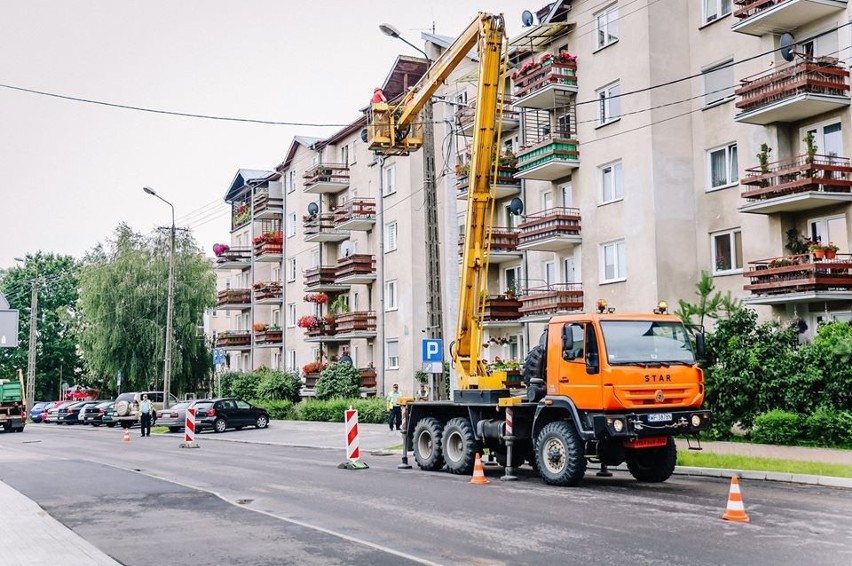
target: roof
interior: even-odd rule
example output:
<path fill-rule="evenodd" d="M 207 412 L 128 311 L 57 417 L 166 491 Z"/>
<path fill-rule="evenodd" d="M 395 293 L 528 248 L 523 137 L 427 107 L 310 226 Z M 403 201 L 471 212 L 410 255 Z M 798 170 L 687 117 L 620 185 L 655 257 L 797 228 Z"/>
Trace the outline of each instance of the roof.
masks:
<path fill-rule="evenodd" d="M 243 189 L 251 182 L 262 180 L 268 181 L 275 180 L 279 174 L 275 171 L 248 169 L 239 169 L 226 194 L 224 200 L 227 202 L 231 202 L 240 194 L 244 192 Z"/>
<path fill-rule="evenodd" d="M 289 147 L 285 158 L 276 168 L 277 171 L 282 172 L 288 168 L 293 160 L 297 149 L 299 145 L 309 148 L 322 141 L 322 138 L 303 136 L 295 136 Z"/>

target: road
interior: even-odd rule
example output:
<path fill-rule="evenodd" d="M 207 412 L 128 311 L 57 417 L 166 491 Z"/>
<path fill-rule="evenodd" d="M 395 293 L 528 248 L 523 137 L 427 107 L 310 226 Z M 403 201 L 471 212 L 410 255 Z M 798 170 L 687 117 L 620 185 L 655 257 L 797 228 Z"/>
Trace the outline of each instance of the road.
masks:
<path fill-rule="evenodd" d="M 24 434 L 0 434 L 0 479 L 37 502 L 46 511 L 118 561 L 129 566 L 194 561 L 249 565 L 284 564 L 662 564 L 718 565 L 723 564 L 852 564 L 852 496 L 844 489 L 769 482 L 740 482 L 750 524 L 722 521 L 730 482 L 717 478 L 677 476 L 662 484 L 639 484 L 623 473 L 607 479 L 589 474 L 580 488 L 558 488 L 545 485 L 526 468 L 519 469 L 520 482 L 500 482 L 501 468 L 487 468 L 490 485 L 471 485 L 468 477 L 397 469 L 399 455 L 364 455 L 369 470 L 340 470 L 344 451 L 290 445 L 273 423 L 269 429 L 198 435 L 199 450 L 178 448 L 182 435 L 156 435 L 123 443 L 121 430 L 45 425 L 28 426 Z M 399 436 L 389 435 L 387 445 L 398 443 Z"/>

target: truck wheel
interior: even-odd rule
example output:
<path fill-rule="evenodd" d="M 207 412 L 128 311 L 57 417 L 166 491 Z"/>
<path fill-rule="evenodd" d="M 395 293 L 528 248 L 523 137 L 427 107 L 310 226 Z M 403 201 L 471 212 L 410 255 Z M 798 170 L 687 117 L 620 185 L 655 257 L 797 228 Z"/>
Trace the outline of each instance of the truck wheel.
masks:
<path fill-rule="evenodd" d="M 4 432 L 8 433 L 11 431 L 12 427 L 12 426 L 11 422 L 7 421 L 3 424 Z"/>
<path fill-rule="evenodd" d="M 444 428 L 442 438 L 444 460 L 450 473 L 463 475 L 472 473 L 475 462 L 476 453 L 481 451 L 481 446 L 476 439 L 469 419 L 458 417 L 449 421 Z"/>
<path fill-rule="evenodd" d="M 427 471 L 436 471 L 442 469 L 444 465 L 444 459 L 442 449 L 442 438 L 443 428 L 440 422 L 431 416 L 418 421 L 415 427 L 412 440 L 412 447 L 415 459 L 420 468 Z"/>
<path fill-rule="evenodd" d="M 626 464 L 631 474 L 638 481 L 656 483 L 666 481 L 673 473 L 677 458 L 677 449 L 673 438 L 669 437 L 665 446 L 654 448 L 636 449 L 626 450 Z"/>
<path fill-rule="evenodd" d="M 577 486 L 583 478 L 586 467 L 584 445 L 577 432 L 573 423 L 566 421 L 556 421 L 545 425 L 538 436 L 536 444 L 536 454 L 537 466 L 542 479 L 548 484 L 562 486 Z"/>
<path fill-rule="evenodd" d="M 524 383 L 529 386 L 531 379 L 536 378 L 543 379 L 545 374 L 546 356 L 545 348 L 541 345 L 537 345 L 529 351 L 524 363 L 523 378 Z"/>

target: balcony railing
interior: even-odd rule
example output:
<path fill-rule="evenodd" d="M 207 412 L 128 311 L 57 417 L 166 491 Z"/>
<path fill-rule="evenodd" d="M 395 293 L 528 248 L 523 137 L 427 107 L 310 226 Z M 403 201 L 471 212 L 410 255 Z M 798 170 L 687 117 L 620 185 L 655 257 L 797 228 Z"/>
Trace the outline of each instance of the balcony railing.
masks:
<path fill-rule="evenodd" d="M 338 230 L 357 230 L 362 231 L 371 229 L 375 223 L 376 215 L 376 203 L 374 198 L 357 198 L 348 201 L 337 207 L 334 212 L 334 223 Z"/>
<path fill-rule="evenodd" d="M 554 251 L 581 243 L 580 211 L 575 208 L 557 207 L 526 215 L 523 222 L 518 225 L 520 232 L 518 248 L 522 250 Z"/>
<path fill-rule="evenodd" d="M 498 105 L 498 111 L 502 110 L 502 115 L 497 115 L 500 120 L 500 125 L 503 132 L 517 128 L 519 125 L 519 112 L 513 108 L 514 97 L 506 97 L 503 103 Z M 476 109 L 475 101 L 466 106 L 459 109 L 456 114 L 456 120 L 461 132 L 467 135 L 472 135 Z"/>
<path fill-rule="evenodd" d="M 251 215 L 252 213 L 250 201 L 242 200 L 244 201 L 232 202 L 232 218 L 231 231 L 237 230 L 251 221 Z"/>
<path fill-rule="evenodd" d="M 520 309 L 521 305 L 521 301 L 515 297 L 509 298 L 503 295 L 490 295 L 486 298 L 484 310 L 484 321 L 498 321 L 515 320 L 521 317 Z"/>
<path fill-rule="evenodd" d="M 734 4 L 739 7 L 733 11 L 733 16 L 738 20 L 732 27 L 732 31 L 758 36 L 769 34 L 778 34 L 802 28 L 830 14 L 843 10 L 848 2 L 840 0 L 734 0 Z"/>
<path fill-rule="evenodd" d="M 216 339 L 216 347 L 220 347 L 224 348 L 231 347 L 235 347 L 250 346 L 251 342 L 251 333 L 248 331 L 225 331 L 217 334 Z"/>
<path fill-rule="evenodd" d="M 529 288 L 519 297 L 520 305 L 519 312 L 524 316 L 550 315 L 559 312 L 583 310 L 583 291 L 581 283 L 559 283 L 540 287 Z"/>
<path fill-rule="evenodd" d="M 268 234 L 264 234 L 254 239 L 254 252 L 256 259 L 263 262 L 271 256 L 275 256 L 274 259 L 279 259 L 283 252 L 283 237 L 280 231 L 273 231 Z"/>
<path fill-rule="evenodd" d="M 519 231 L 515 229 L 503 227 L 493 227 L 491 232 L 490 249 L 492 256 L 505 253 L 514 254 L 520 254 L 518 249 L 519 239 Z M 458 252 L 460 256 L 464 254 L 464 235 L 460 235 L 458 243 Z"/>
<path fill-rule="evenodd" d="M 305 270 L 305 289 L 309 289 L 329 284 L 334 284 L 336 279 L 336 266 L 320 266 Z"/>
<path fill-rule="evenodd" d="M 217 292 L 217 307 L 225 307 L 229 305 L 237 305 L 241 306 L 251 304 L 251 289 L 228 289 L 226 290 L 221 290 Z"/>
<path fill-rule="evenodd" d="M 376 276 L 376 261 L 374 256 L 366 254 L 357 254 L 338 259 L 336 271 L 336 280 L 345 279 L 348 283 L 357 282 L 368 282 L 374 280 Z M 367 280 L 362 280 L 365 276 Z"/>
<path fill-rule="evenodd" d="M 376 332 L 376 313 L 373 311 L 354 311 L 341 314 L 336 317 L 337 332 L 341 334 L 357 332 Z"/>
<path fill-rule="evenodd" d="M 344 190 L 348 188 L 350 183 L 350 174 L 348 165 L 344 164 L 320 164 L 309 169 L 303 174 L 305 188 L 303 192 L 310 193 L 336 193 Z"/>
<path fill-rule="evenodd" d="M 250 265 L 252 253 L 252 249 L 245 247 L 229 248 L 216 257 L 214 268 L 218 269 L 245 269 Z"/>
<path fill-rule="evenodd" d="M 267 219 L 280 217 L 283 212 L 283 199 L 280 188 L 272 191 L 267 188 L 265 189 L 258 189 L 253 198 L 254 213 L 256 218 Z"/>
<path fill-rule="evenodd" d="M 814 294 L 815 300 L 821 300 L 822 295 L 839 292 L 843 293 L 842 299 L 852 298 L 852 262 L 852 254 L 838 253 L 831 259 L 816 260 L 813 254 L 804 254 L 752 261 L 748 263 L 749 269 L 743 274 L 750 282 L 743 287 L 757 297 L 767 297 L 797 294 Z"/>
<path fill-rule="evenodd" d="M 579 167 L 579 144 L 577 140 L 560 133 L 545 136 L 529 146 L 519 149 L 518 156 L 518 171 L 515 175 L 520 178 L 551 181 L 569 175 L 573 169 Z"/>
<path fill-rule="evenodd" d="M 325 212 L 314 215 L 307 215 L 303 216 L 304 239 L 308 242 L 329 242 L 340 241 L 348 239 L 349 235 L 348 231 L 338 229 L 335 222 L 335 212 Z"/>
<path fill-rule="evenodd" d="M 527 63 L 513 74 L 515 105 L 521 107 L 545 109 L 550 109 L 560 106 L 564 106 L 567 102 L 561 99 L 566 95 L 561 93 L 577 93 L 577 61 L 559 61 L 551 59 L 543 63 Z"/>
<path fill-rule="evenodd" d="M 786 207 L 779 203 L 768 212 L 785 212 L 828 205 L 824 197 L 828 193 L 836 193 L 852 195 L 852 169 L 849 158 L 823 155 L 800 155 L 791 158 L 770 163 L 763 167 L 759 166 L 747 169 L 745 177 L 740 181 L 743 186 L 742 197 L 750 202 L 746 209 L 757 208 L 750 205 L 764 203 L 769 200 L 797 197 Z M 803 206 L 800 195 L 811 192 L 820 192 L 812 206 Z"/>
<path fill-rule="evenodd" d="M 271 281 L 269 282 L 258 282 L 253 285 L 254 297 L 256 302 L 279 302 L 283 295 L 282 290 L 282 284 L 277 281 Z"/>
<path fill-rule="evenodd" d="M 735 95 L 740 97 L 735 106 L 743 111 L 735 117 L 737 121 L 763 125 L 775 122 L 793 122 L 814 116 L 850 104 L 848 83 L 849 71 L 844 68 L 834 58 L 823 58 L 819 60 L 808 60 L 786 66 L 746 78 L 741 81 L 741 87 L 735 90 Z"/>
<path fill-rule="evenodd" d="M 494 192 L 495 198 L 500 199 L 520 193 L 520 181 L 516 176 L 518 171 L 517 167 L 509 166 L 498 166 L 496 182 L 491 183 Z M 458 192 L 457 197 L 461 199 L 467 198 L 469 190 L 470 178 L 466 171 L 457 177 L 456 186 Z"/>
<path fill-rule="evenodd" d="M 283 341 L 283 330 L 275 330 L 265 329 L 267 330 L 255 332 L 255 344 L 258 345 L 271 345 L 269 344 L 280 345 Z"/>

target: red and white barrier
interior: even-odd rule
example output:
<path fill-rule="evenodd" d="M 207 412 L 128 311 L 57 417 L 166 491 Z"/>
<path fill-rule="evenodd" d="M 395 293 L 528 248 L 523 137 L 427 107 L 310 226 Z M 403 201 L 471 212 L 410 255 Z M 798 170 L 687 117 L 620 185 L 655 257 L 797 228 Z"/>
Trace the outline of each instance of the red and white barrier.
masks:
<path fill-rule="evenodd" d="M 513 436 L 513 411 L 512 407 L 507 407 L 506 409 L 505 432 L 505 436 L 509 436 L 509 437 Z"/>
<path fill-rule="evenodd" d="M 181 446 L 181 447 L 192 448 L 196 448 L 199 446 L 194 442 L 195 432 L 195 423 L 196 409 L 193 407 L 187 407 L 185 415 L 185 439 Z"/>
<path fill-rule="evenodd" d="M 351 408 L 345 411 L 346 449 L 347 461 L 340 464 L 337 468 L 348 469 L 366 469 L 370 467 L 366 463 L 359 461 L 360 455 L 358 420 L 358 415 L 357 411 Z"/>

